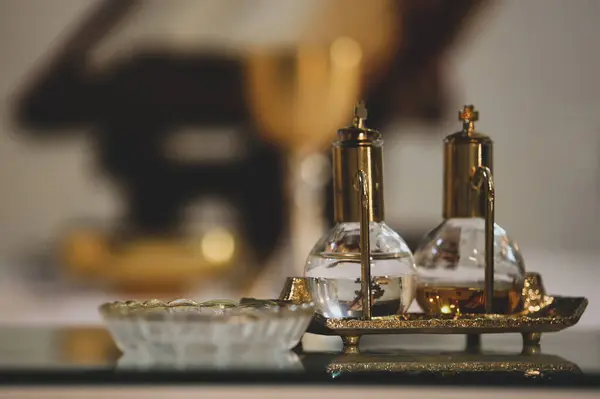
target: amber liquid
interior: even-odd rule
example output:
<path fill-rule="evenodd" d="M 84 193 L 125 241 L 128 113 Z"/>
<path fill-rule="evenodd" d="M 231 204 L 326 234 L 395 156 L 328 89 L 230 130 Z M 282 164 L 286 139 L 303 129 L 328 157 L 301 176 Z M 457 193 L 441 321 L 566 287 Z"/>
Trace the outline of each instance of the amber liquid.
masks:
<path fill-rule="evenodd" d="M 482 287 L 471 288 L 465 287 L 422 286 L 417 288 L 416 301 L 425 313 L 437 315 L 455 315 L 473 313 L 478 314 L 485 313 L 484 292 Z M 519 310 L 521 303 L 521 287 L 513 284 L 508 283 L 504 284 L 499 284 L 495 287 L 492 304 L 493 313 L 502 314 L 508 314 L 513 313 Z"/>

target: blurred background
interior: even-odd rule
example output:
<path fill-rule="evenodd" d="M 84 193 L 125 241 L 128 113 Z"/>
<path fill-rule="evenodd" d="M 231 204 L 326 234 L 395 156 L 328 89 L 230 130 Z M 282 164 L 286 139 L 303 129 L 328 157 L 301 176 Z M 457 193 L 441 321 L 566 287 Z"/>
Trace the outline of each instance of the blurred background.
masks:
<path fill-rule="evenodd" d="M 495 140 L 496 219 L 521 246 L 529 270 L 541 272 L 549 293 L 588 296 L 591 305 L 577 328 L 600 326 L 599 264 L 600 92 L 599 2 L 595 0 L 375 0 L 368 1 L 270 0 L 1 0 L 0 15 L 0 323 L 100 324 L 97 305 L 107 300 L 188 297 L 197 300 L 277 296 L 286 276 L 301 275 L 307 252 L 332 222 L 329 147 L 337 128 L 350 124 L 355 100 L 365 98 L 369 111 L 368 126 L 381 129 L 385 140 L 386 220 L 414 248 L 422 235 L 442 221 L 442 138 L 460 129 L 455 111 L 472 102 L 481 113 L 478 128 Z M 81 341 L 97 340 L 97 332 L 82 330 Z"/>

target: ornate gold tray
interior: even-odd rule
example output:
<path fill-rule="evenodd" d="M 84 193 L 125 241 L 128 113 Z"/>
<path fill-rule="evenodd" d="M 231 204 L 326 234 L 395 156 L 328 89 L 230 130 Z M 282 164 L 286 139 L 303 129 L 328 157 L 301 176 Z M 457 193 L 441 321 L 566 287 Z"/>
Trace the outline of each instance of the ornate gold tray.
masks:
<path fill-rule="evenodd" d="M 523 290 L 523 311 L 510 315 L 488 314 L 464 314 L 452 317 L 436 317 L 421 313 L 413 313 L 384 317 L 374 317 L 369 320 L 346 318 L 342 319 L 326 318 L 319 314 L 315 315 L 307 332 L 323 335 L 336 335 L 342 337 L 347 353 L 357 346 L 361 336 L 376 334 L 467 334 L 467 349 L 477 349 L 480 345 L 480 335 L 492 333 L 521 333 L 523 337 L 524 353 L 538 353 L 542 333 L 559 331 L 575 325 L 579 320 L 587 307 L 588 299 L 581 297 L 546 296 L 538 273 L 528 273 Z M 279 300 L 284 302 L 298 304 L 312 301 L 305 278 L 292 277 L 287 279 Z"/>
<path fill-rule="evenodd" d="M 317 314 L 309 331 L 317 334 L 330 335 L 400 334 L 473 334 L 518 332 L 522 333 L 533 332 L 552 332 L 559 331 L 574 325 L 578 322 L 586 307 L 588 302 L 586 298 L 578 297 L 554 297 L 554 302 L 537 313 L 509 315 L 484 314 L 480 315 L 465 314 L 455 318 L 433 318 L 421 313 L 411 313 L 403 315 L 380 318 L 375 317 L 368 321 L 357 319 L 327 319 Z"/>
<path fill-rule="evenodd" d="M 432 373 L 455 374 L 484 372 L 502 372 L 522 374 L 527 377 L 542 378 L 562 374 L 578 375 L 583 373 L 576 364 L 554 355 L 545 355 L 541 354 L 534 356 L 499 354 L 472 354 L 461 352 L 449 352 L 429 354 L 424 353 L 382 354 L 360 354 L 344 355 L 333 359 L 326 367 L 327 372 L 334 376 L 345 373 L 380 372 L 405 373 L 417 373 L 421 372 Z"/>

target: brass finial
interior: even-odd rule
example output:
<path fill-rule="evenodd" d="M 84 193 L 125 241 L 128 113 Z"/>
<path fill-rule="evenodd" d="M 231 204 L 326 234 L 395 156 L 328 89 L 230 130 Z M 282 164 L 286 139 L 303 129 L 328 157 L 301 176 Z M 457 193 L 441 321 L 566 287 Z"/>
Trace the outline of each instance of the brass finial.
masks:
<path fill-rule="evenodd" d="M 475 109 L 473 105 L 465 105 L 462 111 L 459 111 L 458 115 L 459 117 L 459 121 L 463 121 L 463 131 L 464 131 L 470 134 L 474 131 L 474 122 L 479 120 L 479 112 Z"/>
<path fill-rule="evenodd" d="M 356 104 L 354 112 L 353 125 L 355 128 L 359 128 L 360 129 L 364 128 L 364 122 L 367 118 L 368 113 L 365 104 L 364 100 L 362 100 Z"/>
<path fill-rule="evenodd" d="M 464 123 L 478 121 L 479 113 L 480 112 L 474 109 L 476 108 L 472 105 L 465 105 L 462 111 L 459 111 L 459 121 L 461 121 L 466 122 Z"/>

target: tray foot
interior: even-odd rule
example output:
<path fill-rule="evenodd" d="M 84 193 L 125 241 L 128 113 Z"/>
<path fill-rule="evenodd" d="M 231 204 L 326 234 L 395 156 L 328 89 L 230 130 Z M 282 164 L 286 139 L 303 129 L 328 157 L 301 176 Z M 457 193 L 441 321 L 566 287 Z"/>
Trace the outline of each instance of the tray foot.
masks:
<path fill-rule="evenodd" d="M 522 333 L 523 343 L 523 347 L 522 354 L 531 355 L 539 354 L 541 351 L 541 347 L 540 343 L 542 334 L 538 332 L 530 332 L 526 333 Z"/>
<path fill-rule="evenodd" d="M 479 353 L 481 350 L 481 334 L 467 334 L 466 337 L 466 348 L 465 350 L 470 353 Z"/>
<path fill-rule="evenodd" d="M 343 349 L 344 353 L 349 354 L 354 354 L 359 353 L 359 346 L 360 336 L 342 336 L 343 345 Z"/>

